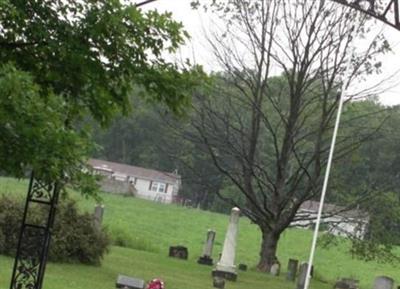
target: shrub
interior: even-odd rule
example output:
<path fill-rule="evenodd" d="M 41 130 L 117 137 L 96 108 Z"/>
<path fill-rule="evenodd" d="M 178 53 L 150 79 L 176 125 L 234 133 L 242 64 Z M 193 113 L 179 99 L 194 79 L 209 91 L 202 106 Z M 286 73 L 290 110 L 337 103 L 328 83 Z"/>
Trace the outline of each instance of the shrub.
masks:
<path fill-rule="evenodd" d="M 16 251 L 20 231 L 20 227 L 23 214 L 23 204 L 14 199 L 9 198 L 2 196 L 0 199 L 0 235 L 2 236 L 0 239 L 0 253 L 2 254 L 14 256 Z"/>
<path fill-rule="evenodd" d="M 104 229 L 98 230 L 94 225 L 93 216 L 87 213 L 80 213 L 77 208 L 75 200 L 61 200 L 58 206 L 50 245 L 49 256 L 49 260 L 59 262 L 77 262 L 98 265 L 106 252 L 109 244 L 109 238 L 107 233 Z M 23 202 L 3 196 L 0 199 L 0 253 L 7 255 L 15 255 L 23 210 Z M 29 220 L 44 220 L 46 212 L 40 206 L 33 206 L 29 215 Z"/>

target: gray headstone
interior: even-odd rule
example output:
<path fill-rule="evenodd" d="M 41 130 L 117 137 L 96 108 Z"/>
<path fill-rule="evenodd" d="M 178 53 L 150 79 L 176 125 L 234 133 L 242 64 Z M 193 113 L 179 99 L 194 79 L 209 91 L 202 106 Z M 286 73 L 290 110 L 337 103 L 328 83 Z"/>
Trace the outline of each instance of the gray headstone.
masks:
<path fill-rule="evenodd" d="M 223 278 L 219 277 L 214 277 L 213 280 L 213 287 L 218 288 L 219 288 L 223 289 L 225 286 L 225 280 Z"/>
<path fill-rule="evenodd" d="M 279 276 L 280 274 L 280 264 L 281 263 L 277 262 L 275 263 L 271 266 L 270 273 L 273 276 Z"/>
<path fill-rule="evenodd" d="M 294 281 L 296 277 L 298 266 L 299 261 L 294 259 L 289 259 L 288 264 L 288 266 L 286 280 L 290 281 Z"/>
<path fill-rule="evenodd" d="M 213 265 L 212 252 L 213 247 L 215 238 L 216 232 L 212 230 L 209 230 L 208 229 L 206 242 L 203 249 L 203 253 L 201 257 L 198 259 L 198 263 L 200 264 L 207 265 Z"/>
<path fill-rule="evenodd" d="M 188 250 L 186 247 L 182 246 L 170 246 L 169 249 L 169 257 L 170 257 L 187 260 L 188 258 Z"/>
<path fill-rule="evenodd" d="M 299 268 L 299 273 L 297 283 L 297 289 L 304 289 L 305 284 L 306 280 L 307 271 L 308 267 L 308 263 L 305 262 L 301 264 Z"/>
<path fill-rule="evenodd" d="M 94 223 L 96 228 L 101 229 L 103 219 L 104 211 L 104 205 L 96 205 L 94 211 Z"/>
<path fill-rule="evenodd" d="M 215 238 L 216 234 L 216 232 L 212 230 L 208 230 L 207 235 L 207 237 L 205 245 L 203 249 L 203 256 L 207 256 L 210 257 L 212 256 L 212 252 Z"/>
<path fill-rule="evenodd" d="M 373 289 L 393 289 L 394 284 L 394 280 L 391 278 L 384 276 L 380 276 L 375 278 Z"/>
<path fill-rule="evenodd" d="M 144 289 L 145 285 L 145 284 L 144 280 L 126 276 L 122 275 L 119 275 L 117 279 L 116 286 L 116 288 L 138 289 Z"/>
<path fill-rule="evenodd" d="M 351 278 L 343 278 L 341 279 L 335 283 L 334 289 L 358 289 L 358 287 L 359 281 Z"/>

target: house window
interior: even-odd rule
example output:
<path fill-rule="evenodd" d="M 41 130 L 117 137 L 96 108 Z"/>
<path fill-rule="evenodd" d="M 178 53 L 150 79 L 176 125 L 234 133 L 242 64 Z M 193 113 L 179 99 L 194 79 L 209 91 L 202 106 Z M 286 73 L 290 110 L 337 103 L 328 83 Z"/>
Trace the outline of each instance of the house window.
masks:
<path fill-rule="evenodd" d="M 162 193 L 166 192 L 166 185 L 165 183 L 153 182 L 152 181 L 150 188 L 151 191 Z"/>
<path fill-rule="evenodd" d="M 129 176 L 129 183 L 131 184 L 135 184 L 136 186 L 137 178 L 135 177 Z"/>
<path fill-rule="evenodd" d="M 165 192 L 165 184 L 163 183 L 159 183 L 158 192 L 162 193 Z"/>

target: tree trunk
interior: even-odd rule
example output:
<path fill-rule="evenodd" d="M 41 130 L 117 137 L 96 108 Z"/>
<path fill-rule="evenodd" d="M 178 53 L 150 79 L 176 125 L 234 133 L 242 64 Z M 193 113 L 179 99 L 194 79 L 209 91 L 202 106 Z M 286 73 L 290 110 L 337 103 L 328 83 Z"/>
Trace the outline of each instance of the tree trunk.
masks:
<path fill-rule="evenodd" d="M 258 270 L 259 270 L 263 272 L 270 272 L 271 266 L 278 261 L 278 259 L 276 255 L 278 242 L 281 234 L 273 232 L 269 230 L 263 230 L 262 228 L 262 240 L 260 254 L 260 258 L 259 262 L 257 266 Z"/>

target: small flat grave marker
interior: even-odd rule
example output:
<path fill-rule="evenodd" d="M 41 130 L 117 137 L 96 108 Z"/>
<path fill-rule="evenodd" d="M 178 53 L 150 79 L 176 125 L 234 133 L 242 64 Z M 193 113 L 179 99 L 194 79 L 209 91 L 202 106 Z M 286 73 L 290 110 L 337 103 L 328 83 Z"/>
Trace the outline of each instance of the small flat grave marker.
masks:
<path fill-rule="evenodd" d="M 118 275 L 117 281 L 116 284 L 116 288 L 131 289 L 144 289 L 145 285 L 145 284 L 144 280 L 126 276 L 122 275 Z"/>
<path fill-rule="evenodd" d="M 170 246 L 169 251 L 169 257 L 173 257 L 175 258 L 187 260 L 188 258 L 188 250 L 186 247 L 182 246 Z"/>
<path fill-rule="evenodd" d="M 341 279 L 335 283 L 334 289 L 357 289 L 359 288 L 358 283 L 359 285 L 359 280 L 357 280 L 350 278 L 343 278 Z"/>

